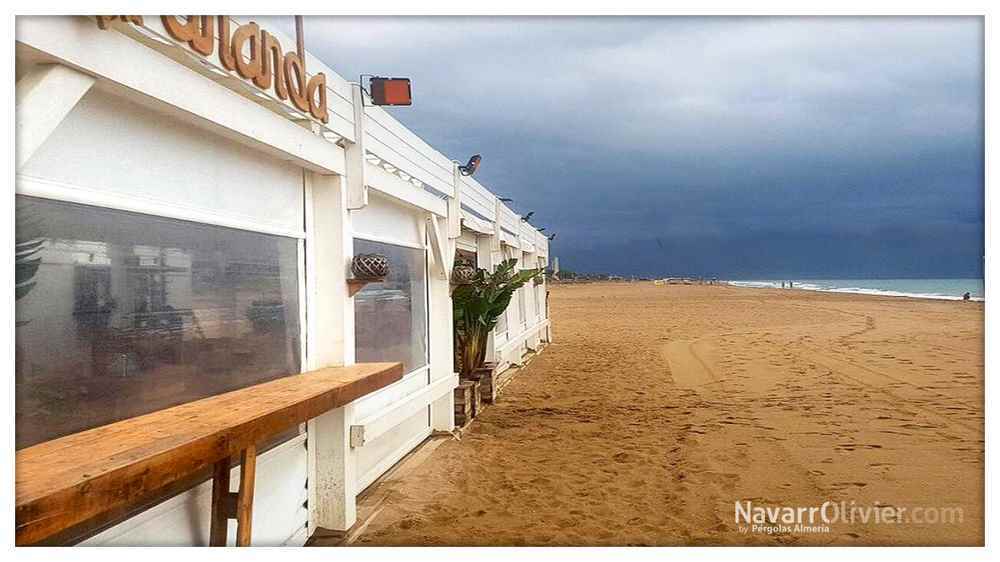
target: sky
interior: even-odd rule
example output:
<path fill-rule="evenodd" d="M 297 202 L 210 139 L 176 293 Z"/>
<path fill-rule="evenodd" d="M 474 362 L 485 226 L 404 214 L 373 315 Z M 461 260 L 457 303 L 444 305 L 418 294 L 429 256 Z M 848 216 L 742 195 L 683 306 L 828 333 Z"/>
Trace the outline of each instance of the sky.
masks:
<path fill-rule="evenodd" d="M 646 276 L 687 275 L 726 278 L 860 278 L 981 277 L 983 269 L 984 204 L 983 25 L 981 18 L 696 18 L 692 17 L 596 18 L 305 17 L 306 48 L 351 82 L 361 74 L 411 77 L 414 106 L 389 110 L 396 118 L 449 158 L 463 161 L 476 152 L 484 158 L 476 178 L 521 214 L 534 211 L 531 223 L 557 235 L 549 250 L 567 270 Z M 290 17 L 272 22 L 293 35 Z"/>

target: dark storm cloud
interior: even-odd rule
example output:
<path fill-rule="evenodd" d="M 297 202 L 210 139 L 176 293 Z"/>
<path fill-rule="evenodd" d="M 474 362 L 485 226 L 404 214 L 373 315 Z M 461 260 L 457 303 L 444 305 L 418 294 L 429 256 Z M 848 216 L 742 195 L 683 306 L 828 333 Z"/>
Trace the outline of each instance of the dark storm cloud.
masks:
<path fill-rule="evenodd" d="M 414 80 L 415 105 L 392 114 L 448 156 L 459 160 L 480 151 L 485 159 L 478 179 L 500 195 L 514 197 L 518 212 L 536 211 L 533 223 L 559 233 L 552 250 L 566 268 L 644 274 L 711 274 L 725 276 L 979 275 L 982 271 L 983 197 L 983 26 L 980 18 L 335 18 L 309 17 L 306 24 L 308 48 L 350 81 L 362 73 L 408 76 Z M 288 30 L 291 20 L 275 20 Z"/>

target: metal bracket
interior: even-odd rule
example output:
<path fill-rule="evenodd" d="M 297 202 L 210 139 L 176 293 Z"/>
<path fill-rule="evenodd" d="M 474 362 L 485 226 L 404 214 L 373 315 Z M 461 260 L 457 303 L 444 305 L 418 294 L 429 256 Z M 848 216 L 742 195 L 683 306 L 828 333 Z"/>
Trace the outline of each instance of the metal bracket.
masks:
<path fill-rule="evenodd" d="M 361 425 L 352 425 L 350 428 L 350 446 L 353 448 L 363 447 L 365 443 L 365 427 Z"/>

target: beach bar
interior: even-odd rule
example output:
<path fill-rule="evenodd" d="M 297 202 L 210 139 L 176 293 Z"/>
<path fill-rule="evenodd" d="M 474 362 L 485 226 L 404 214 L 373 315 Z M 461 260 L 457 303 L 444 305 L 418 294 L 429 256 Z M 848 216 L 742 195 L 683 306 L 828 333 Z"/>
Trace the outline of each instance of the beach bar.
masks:
<path fill-rule="evenodd" d="M 454 364 L 451 273 L 458 256 L 488 269 L 511 257 L 524 269 L 548 267 L 548 239 L 481 184 L 375 104 L 360 84 L 349 83 L 283 33 L 243 16 L 68 16 L 16 18 L 16 538 L 18 544 L 139 545 L 302 545 L 317 528 L 346 532 L 356 522 L 356 496 L 435 432 L 454 430 L 454 390 L 460 383 Z M 551 339 L 545 278 L 519 289 L 492 336 L 486 357 L 498 371 L 519 365 Z"/>

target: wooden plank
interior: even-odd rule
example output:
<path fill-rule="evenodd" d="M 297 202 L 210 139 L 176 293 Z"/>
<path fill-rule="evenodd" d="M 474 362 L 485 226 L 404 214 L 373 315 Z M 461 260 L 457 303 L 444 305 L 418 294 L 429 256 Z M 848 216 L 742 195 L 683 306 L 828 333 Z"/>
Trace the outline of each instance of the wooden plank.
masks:
<path fill-rule="evenodd" d="M 241 458 L 240 484 L 238 493 L 236 513 L 237 525 L 237 546 L 249 546 L 251 541 L 253 500 L 254 492 L 256 457 L 256 448 L 253 444 L 242 451 Z"/>
<path fill-rule="evenodd" d="M 139 502 L 162 487 L 243 450 L 280 431 L 343 405 L 401 379 L 403 366 L 399 363 L 368 363 L 342 367 L 333 367 L 284 378 L 185 404 L 67 436 L 17 451 L 15 465 L 16 525 L 16 544 L 31 544 L 108 511 Z"/>

